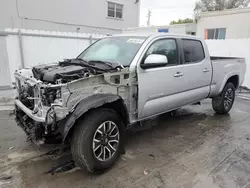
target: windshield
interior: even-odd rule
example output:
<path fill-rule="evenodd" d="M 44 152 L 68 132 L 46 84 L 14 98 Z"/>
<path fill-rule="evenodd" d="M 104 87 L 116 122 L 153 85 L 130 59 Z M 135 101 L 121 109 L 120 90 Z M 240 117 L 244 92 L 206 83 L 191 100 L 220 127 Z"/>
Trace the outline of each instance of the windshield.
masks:
<path fill-rule="evenodd" d="M 102 39 L 98 41 L 91 46 L 80 54 L 80 55 L 77 57 L 86 61 L 104 61 L 108 62 L 122 64 L 120 65 L 126 66 L 130 65 L 134 57 L 146 38 L 140 37 L 129 37 L 125 36 L 127 37 L 110 37 Z"/>

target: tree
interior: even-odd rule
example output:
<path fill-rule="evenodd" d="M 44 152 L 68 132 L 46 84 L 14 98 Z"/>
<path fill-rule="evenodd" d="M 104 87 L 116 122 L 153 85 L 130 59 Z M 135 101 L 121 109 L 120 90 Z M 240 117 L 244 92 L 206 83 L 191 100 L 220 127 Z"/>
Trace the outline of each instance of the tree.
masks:
<path fill-rule="evenodd" d="M 197 0 L 194 11 L 196 13 L 201 12 L 212 11 L 228 9 L 239 8 L 247 7 L 249 5 L 250 1 L 250 0 L 199 0 L 198 2 Z"/>
<path fill-rule="evenodd" d="M 170 25 L 179 24 L 192 23 L 194 23 L 194 20 L 189 18 L 185 18 L 187 19 L 180 19 L 177 21 L 174 20 L 170 22 Z"/>

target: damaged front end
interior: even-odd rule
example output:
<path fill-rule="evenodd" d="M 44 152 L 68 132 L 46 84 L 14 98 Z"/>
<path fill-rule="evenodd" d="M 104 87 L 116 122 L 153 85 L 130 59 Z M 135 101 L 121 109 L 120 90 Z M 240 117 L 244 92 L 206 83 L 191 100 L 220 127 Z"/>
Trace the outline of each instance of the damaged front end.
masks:
<path fill-rule="evenodd" d="M 126 101 L 131 97 L 129 92 L 130 86 L 130 74 L 128 68 L 120 69 L 118 68 L 111 72 L 104 72 L 99 69 L 95 69 L 88 67 L 78 66 L 73 63 L 68 65 L 64 63 L 63 65 L 59 63 L 47 66 L 45 65 L 32 68 L 28 68 L 16 71 L 14 75 L 16 80 L 17 96 L 15 100 L 15 108 L 16 122 L 25 132 L 28 136 L 28 140 L 29 140 L 37 144 L 41 144 L 57 140 L 60 140 L 65 137 L 63 128 L 59 127 L 65 119 L 72 115 L 77 105 L 83 100 L 93 95 L 110 93 L 119 96 Z"/>
<path fill-rule="evenodd" d="M 60 137 L 59 133 L 56 130 L 56 126 L 57 122 L 64 118 L 68 115 L 69 111 L 67 107 L 63 105 L 61 95 L 61 91 L 64 84 L 60 83 L 54 84 L 42 81 L 35 78 L 32 69 L 23 69 L 15 72 L 16 85 L 17 91 L 17 96 L 15 100 L 15 107 L 16 121 L 19 126 L 23 129 L 28 136 L 28 140 L 30 140 L 37 144 L 41 144 L 51 137 L 55 138 Z"/>

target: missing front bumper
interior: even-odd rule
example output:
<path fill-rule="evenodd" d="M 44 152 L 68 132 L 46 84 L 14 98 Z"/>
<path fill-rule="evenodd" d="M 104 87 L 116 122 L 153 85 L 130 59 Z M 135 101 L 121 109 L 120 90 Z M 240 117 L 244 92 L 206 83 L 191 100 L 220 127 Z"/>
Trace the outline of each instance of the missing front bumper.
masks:
<path fill-rule="evenodd" d="M 18 126 L 23 129 L 27 136 L 27 141 L 30 141 L 34 143 L 39 146 L 39 145 L 46 144 L 58 144 L 62 143 L 62 137 L 59 132 L 58 130 L 51 131 L 46 134 L 46 127 L 45 123 L 36 121 L 31 118 L 23 111 L 16 105 L 15 110 L 15 120 Z"/>
<path fill-rule="evenodd" d="M 16 99 L 15 101 L 15 105 L 19 108 L 28 116 L 35 121 L 43 123 L 45 123 L 45 117 L 40 117 L 37 115 L 33 113 L 33 111 L 26 107 L 20 100 Z"/>
<path fill-rule="evenodd" d="M 44 134 L 43 135 L 45 127 L 43 123 L 35 121 L 28 116 L 23 110 L 16 105 L 15 108 L 15 120 L 18 126 L 21 127 L 26 134 L 27 136 L 27 141 L 31 141 L 36 144 L 39 145 L 43 144 L 45 139 Z"/>
<path fill-rule="evenodd" d="M 34 142 L 35 144 L 40 145 L 44 143 L 50 143 L 57 144 L 59 139 L 60 140 L 61 140 L 61 136 L 59 131 L 58 128 L 58 123 L 67 116 L 68 112 L 69 111 L 65 108 L 60 107 L 62 106 L 54 106 L 50 107 L 47 111 L 44 111 L 46 115 L 41 117 L 36 114 L 31 110 L 24 105 L 20 100 L 16 99 L 15 102 L 15 109 L 16 121 L 19 127 L 21 127 L 27 135 L 28 136 L 27 140 L 30 141 Z"/>

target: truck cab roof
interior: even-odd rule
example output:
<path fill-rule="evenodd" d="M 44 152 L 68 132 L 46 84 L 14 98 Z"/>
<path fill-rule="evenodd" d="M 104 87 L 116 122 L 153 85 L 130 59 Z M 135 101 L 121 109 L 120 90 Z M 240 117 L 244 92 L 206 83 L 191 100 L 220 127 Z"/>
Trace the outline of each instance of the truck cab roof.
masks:
<path fill-rule="evenodd" d="M 152 32 L 154 33 L 150 32 L 151 33 L 145 32 L 136 32 L 134 33 L 128 33 L 118 34 L 110 36 L 111 37 L 115 37 L 119 36 L 128 37 L 136 37 L 155 38 L 163 36 L 169 37 L 180 38 L 185 38 L 196 39 L 200 40 L 202 39 L 196 36 L 190 35 L 179 34 L 169 33 L 160 33 Z"/>

